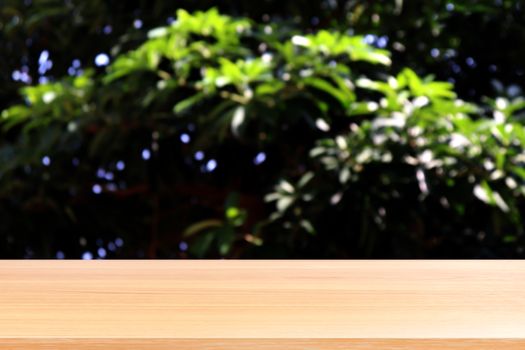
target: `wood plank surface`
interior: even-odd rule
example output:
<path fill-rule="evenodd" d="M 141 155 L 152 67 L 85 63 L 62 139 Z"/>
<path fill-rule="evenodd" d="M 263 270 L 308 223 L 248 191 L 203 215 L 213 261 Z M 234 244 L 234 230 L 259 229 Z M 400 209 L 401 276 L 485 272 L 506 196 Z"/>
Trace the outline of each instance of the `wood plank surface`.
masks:
<path fill-rule="evenodd" d="M 525 349 L 525 261 L 300 261 L 296 260 L 278 261 L 157 261 L 0 261 L 0 349 L 175 349 L 370 349 Z"/>

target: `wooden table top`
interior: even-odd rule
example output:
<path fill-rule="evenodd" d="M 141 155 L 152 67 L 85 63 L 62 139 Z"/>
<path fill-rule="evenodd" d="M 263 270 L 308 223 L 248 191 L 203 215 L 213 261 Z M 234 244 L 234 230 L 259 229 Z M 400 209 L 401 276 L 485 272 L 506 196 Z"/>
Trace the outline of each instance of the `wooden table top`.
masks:
<path fill-rule="evenodd" d="M 525 349 L 525 261 L 398 261 L 298 261 L 228 261 L 224 260 L 164 261 L 20 261 L 0 261 L 0 349 L 91 349 L 95 348 L 116 349 L 374 349 Z"/>

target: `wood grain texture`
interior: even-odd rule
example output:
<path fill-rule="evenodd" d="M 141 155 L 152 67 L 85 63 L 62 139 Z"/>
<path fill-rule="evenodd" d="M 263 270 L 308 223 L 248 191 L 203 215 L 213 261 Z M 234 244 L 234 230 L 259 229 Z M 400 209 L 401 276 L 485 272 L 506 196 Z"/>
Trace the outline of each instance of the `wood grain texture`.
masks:
<path fill-rule="evenodd" d="M 375 339 L 105 339 L 6 339 L 0 340 L 0 349 L 21 350 L 31 349 L 36 350 L 48 350 L 95 349 L 128 350 L 132 349 L 147 350 L 252 350 L 408 350 L 514 350 L 524 350 L 524 341 L 514 340 L 434 339 L 407 340 L 393 339 L 385 339 L 381 340 Z"/>
<path fill-rule="evenodd" d="M 89 349 L 98 348 L 121 349 L 166 349 L 180 348 L 208 350 L 237 349 L 444 349 L 525 349 L 525 261 L 204 261 L 0 261 L 0 349 Z"/>

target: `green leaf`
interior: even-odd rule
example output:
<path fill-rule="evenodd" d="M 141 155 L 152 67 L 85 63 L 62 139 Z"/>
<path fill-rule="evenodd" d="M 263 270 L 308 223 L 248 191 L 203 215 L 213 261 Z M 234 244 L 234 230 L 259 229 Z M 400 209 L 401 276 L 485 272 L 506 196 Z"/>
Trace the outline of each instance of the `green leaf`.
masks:
<path fill-rule="evenodd" d="M 503 237 L 503 242 L 506 243 L 515 243 L 517 241 L 517 237 L 513 235 L 507 235 Z"/>
<path fill-rule="evenodd" d="M 516 167 L 513 167 L 512 171 L 520 177 L 521 177 L 522 180 L 525 180 L 525 169 L 523 167 L 519 166 L 514 166 Z"/>
<path fill-rule="evenodd" d="M 311 172 L 307 172 L 302 176 L 297 184 L 298 187 L 301 188 L 305 187 L 306 185 L 310 183 L 310 181 L 314 178 L 315 174 L 314 173 L 310 171 Z"/>
<path fill-rule="evenodd" d="M 301 228 L 302 226 L 306 231 L 307 232 L 312 235 L 315 235 L 316 231 L 315 229 L 309 220 L 304 219 L 300 221 Z"/>
<path fill-rule="evenodd" d="M 222 256 L 226 256 L 231 250 L 232 247 L 235 240 L 235 233 L 231 227 L 225 227 L 218 230 L 217 230 L 216 234 L 218 241 L 219 254 Z"/>
<path fill-rule="evenodd" d="M 351 104 L 347 110 L 347 116 L 365 115 L 373 113 L 377 111 L 379 107 L 379 106 L 376 102 L 370 101 L 372 102 L 355 102 Z"/>
<path fill-rule="evenodd" d="M 207 95 L 205 93 L 201 92 L 195 94 L 190 97 L 180 101 L 175 105 L 173 109 L 176 114 L 180 114 L 191 108 L 198 103 L 205 99 Z"/>
<path fill-rule="evenodd" d="M 277 93 L 284 88 L 285 84 L 283 82 L 279 81 L 273 81 L 270 83 L 263 83 L 259 85 L 255 88 L 255 95 L 258 96 L 269 95 L 273 95 Z"/>
<path fill-rule="evenodd" d="M 226 218 L 229 219 L 235 219 L 238 215 L 239 217 L 240 212 L 239 208 L 233 207 L 228 207 L 226 211 Z"/>
<path fill-rule="evenodd" d="M 185 229 L 183 233 L 183 237 L 189 237 L 194 235 L 200 232 L 213 228 L 221 227 L 223 225 L 223 221 L 222 220 L 212 219 L 207 219 L 209 220 L 204 220 L 191 225 L 187 228 Z"/>
<path fill-rule="evenodd" d="M 287 210 L 293 202 L 294 200 L 294 198 L 290 196 L 283 196 L 277 200 L 277 204 L 276 204 L 278 212 L 283 212 Z"/>
<path fill-rule="evenodd" d="M 502 211 L 507 212 L 510 210 L 508 206 L 498 192 L 492 190 L 486 181 L 483 181 L 482 183 L 475 186 L 474 189 L 474 194 L 477 198 L 486 203 L 492 205 L 498 206 Z"/>
<path fill-rule="evenodd" d="M 201 258 L 206 254 L 214 240 L 215 236 L 214 232 L 208 232 L 198 237 L 195 241 L 190 244 L 189 249 L 190 253 L 194 255 L 199 258 Z"/>
<path fill-rule="evenodd" d="M 311 77 L 303 80 L 303 83 L 308 86 L 310 86 L 326 93 L 336 99 L 340 103 L 342 107 L 346 109 L 354 99 L 353 93 L 349 89 L 345 90 L 334 86 L 330 83 L 324 79 L 320 78 Z"/>

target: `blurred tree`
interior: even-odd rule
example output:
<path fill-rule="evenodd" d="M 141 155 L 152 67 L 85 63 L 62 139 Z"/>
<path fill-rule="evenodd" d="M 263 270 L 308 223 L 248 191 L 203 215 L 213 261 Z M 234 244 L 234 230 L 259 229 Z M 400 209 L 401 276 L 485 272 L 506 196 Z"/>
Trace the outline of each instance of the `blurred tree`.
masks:
<path fill-rule="evenodd" d="M 523 65 L 517 43 L 524 39 L 520 4 L 512 1 L 488 2 L 326 2 L 218 2 L 219 9 L 236 17 L 222 16 L 215 10 L 191 14 L 176 8 L 209 8 L 207 1 L 169 3 L 161 1 L 105 2 L 7 1 L 0 11 L 0 55 L 6 59 L 0 73 L 3 81 L 0 102 L 10 106 L 2 113 L 3 135 L 0 144 L 0 252 L 5 257 L 365 257 L 430 257 L 523 256 L 520 210 L 523 181 L 523 137 L 520 74 Z M 457 84 L 434 82 L 428 73 Z M 473 30 L 462 30 L 467 19 Z M 500 97 L 482 100 L 483 95 Z"/>

